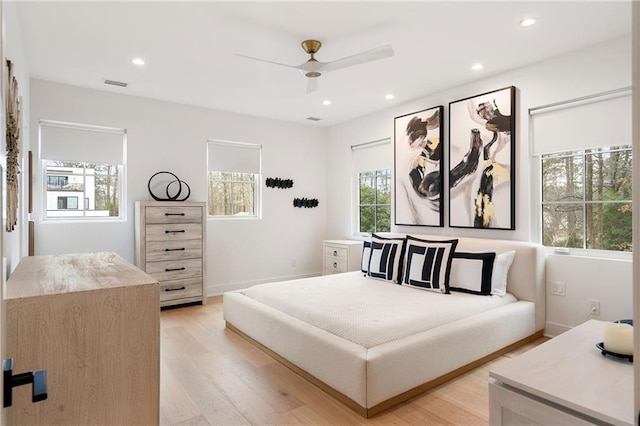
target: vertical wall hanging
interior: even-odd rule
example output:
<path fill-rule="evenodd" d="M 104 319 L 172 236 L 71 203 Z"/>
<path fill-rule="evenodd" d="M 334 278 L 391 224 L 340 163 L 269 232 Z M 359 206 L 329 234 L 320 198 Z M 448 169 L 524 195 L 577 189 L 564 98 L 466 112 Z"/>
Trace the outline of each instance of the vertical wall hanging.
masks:
<path fill-rule="evenodd" d="M 6 174 L 7 198 L 6 203 L 7 209 L 6 228 L 7 232 L 13 231 L 17 222 L 17 216 L 19 185 L 19 151 L 21 116 L 21 109 L 20 100 L 18 96 L 18 83 L 13 74 L 13 65 L 11 61 L 7 60 L 7 94 L 6 99 L 7 103 L 6 108 L 7 119 L 6 128 L 6 153 L 7 157 Z"/>
<path fill-rule="evenodd" d="M 515 114 L 515 87 L 512 86 L 449 103 L 449 226 L 453 227 L 515 230 Z"/>
<path fill-rule="evenodd" d="M 442 227 L 444 223 L 443 203 L 442 199 L 443 191 L 443 165 L 442 128 L 443 106 L 432 108 L 394 118 L 394 146 L 395 168 L 394 178 L 395 188 L 395 225 L 413 225 Z"/>

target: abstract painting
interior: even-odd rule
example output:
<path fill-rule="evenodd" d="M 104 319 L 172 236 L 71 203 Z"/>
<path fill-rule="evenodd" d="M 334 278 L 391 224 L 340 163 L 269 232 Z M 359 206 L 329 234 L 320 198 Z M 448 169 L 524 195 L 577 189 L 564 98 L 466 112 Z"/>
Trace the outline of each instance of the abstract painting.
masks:
<path fill-rule="evenodd" d="M 463 99 L 450 103 L 449 110 L 449 227 L 515 230 L 515 86 L 505 88 Z"/>
<path fill-rule="evenodd" d="M 442 203 L 443 183 L 442 173 L 444 165 L 442 129 L 443 111 L 443 105 L 394 118 L 394 146 L 395 166 L 394 170 L 395 186 L 395 225 L 412 225 L 442 227 L 444 223 L 444 216 Z"/>

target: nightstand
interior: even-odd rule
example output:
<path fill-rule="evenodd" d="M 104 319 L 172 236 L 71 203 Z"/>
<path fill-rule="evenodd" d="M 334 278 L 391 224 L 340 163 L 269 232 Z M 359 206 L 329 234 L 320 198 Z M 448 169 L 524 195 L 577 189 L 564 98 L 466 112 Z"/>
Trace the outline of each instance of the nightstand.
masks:
<path fill-rule="evenodd" d="M 323 243 L 323 275 L 325 275 L 361 270 L 361 262 L 363 242 L 352 240 L 325 240 Z"/>

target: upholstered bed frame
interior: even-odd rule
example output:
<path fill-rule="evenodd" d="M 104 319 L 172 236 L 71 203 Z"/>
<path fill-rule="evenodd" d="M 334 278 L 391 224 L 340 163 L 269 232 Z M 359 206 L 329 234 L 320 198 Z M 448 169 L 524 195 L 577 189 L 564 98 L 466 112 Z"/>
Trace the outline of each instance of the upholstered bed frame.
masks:
<path fill-rule="evenodd" d="M 225 293 L 223 305 L 226 326 L 262 348 L 282 362 L 363 416 L 370 417 L 442 383 L 542 335 L 545 321 L 545 286 L 544 255 L 541 245 L 525 242 L 460 237 L 456 251 L 494 251 L 498 253 L 515 250 L 516 254 L 508 274 L 507 291 L 517 298 L 516 302 L 432 329 L 367 349 L 261 303 L 238 292 Z M 421 238 L 444 239 L 452 238 L 420 235 Z"/>

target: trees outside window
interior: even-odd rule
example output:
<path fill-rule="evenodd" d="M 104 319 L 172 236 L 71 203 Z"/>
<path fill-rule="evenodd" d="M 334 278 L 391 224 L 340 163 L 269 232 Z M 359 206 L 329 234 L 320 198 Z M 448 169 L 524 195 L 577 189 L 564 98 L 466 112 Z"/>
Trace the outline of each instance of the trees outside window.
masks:
<path fill-rule="evenodd" d="M 390 188 L 391 184 L 390 171 L 389 169 L 363 172 L 358 173 L 359 201 L 359 232 L 369 234 L 376 232 L 390 232 L 391 193 Z"/>
<path fill-rule="evenodd" d="M 225 172 L 209 171 L 208 198 L 208 214 L 211 216 L 256 216 L 256 186 L 258 182 L 258 175 L 247 173 Z"/>
<path fill-rule="evenodd" d="M 632 148 L 626 145 L 542 155 L 542 238 L 544 246 L 621 251 L 632 251 Z"/>

